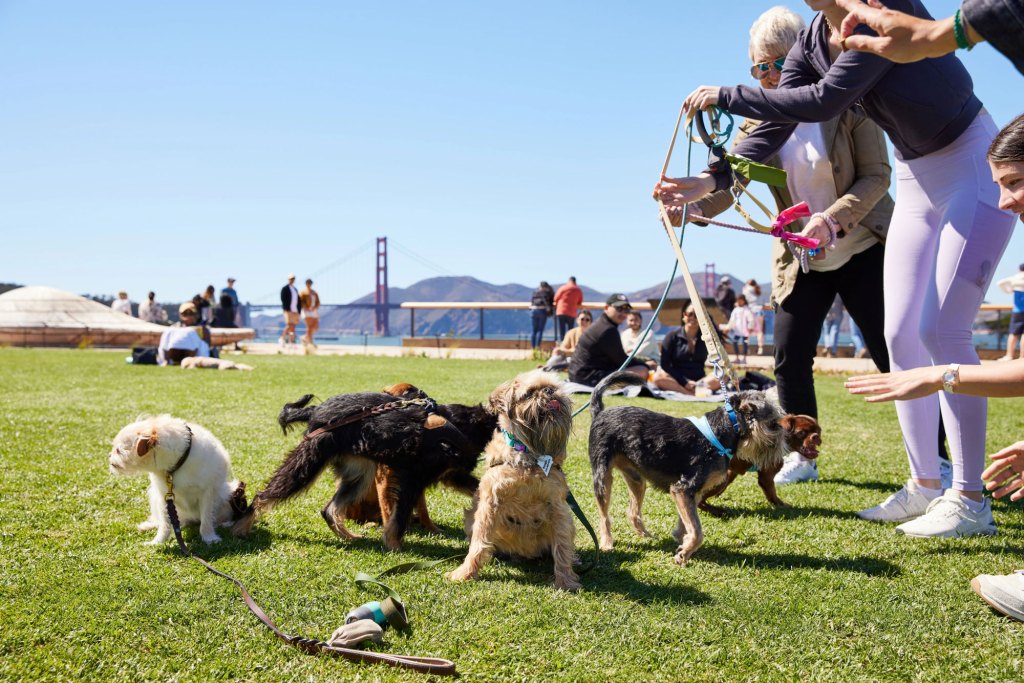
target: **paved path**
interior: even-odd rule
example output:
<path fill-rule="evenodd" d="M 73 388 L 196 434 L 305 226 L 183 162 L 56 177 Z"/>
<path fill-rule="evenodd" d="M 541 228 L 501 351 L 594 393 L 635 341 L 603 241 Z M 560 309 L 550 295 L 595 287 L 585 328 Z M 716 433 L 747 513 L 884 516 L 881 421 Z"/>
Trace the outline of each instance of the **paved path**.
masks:
<path fill-rule="evenodd" d="M 424 356 L 430 358 L 443 358 L 490 360 L 528 360 L 533 356 L 529 350 L 509 349 L 442 348 L 426 346 L 421 347 L 360 345 L 320 345 L 313 353 L 317 355 L 367 355 L 389 357 L 399 357 Z M 878 371 L 871 359 L 817 357 L 814 362 L 815 372 L 846 374 L 864 374 Z M 301 346 L 291 345 L 283 350 L 279 345 L 272 343 L 243 342 L 246 352 L 256 355 L 306 355 Z M 748 357 L 747 368 L 772 371 L 774 363 L 772 356 L 752 356 Z"/>

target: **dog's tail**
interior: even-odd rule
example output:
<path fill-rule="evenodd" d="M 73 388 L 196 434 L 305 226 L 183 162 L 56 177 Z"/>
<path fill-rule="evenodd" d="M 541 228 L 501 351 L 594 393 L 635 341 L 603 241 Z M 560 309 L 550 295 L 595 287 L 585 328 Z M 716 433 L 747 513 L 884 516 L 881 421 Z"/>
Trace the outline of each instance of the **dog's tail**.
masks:
<path fill-rule="evenodd" d="M 601 381 L 595 388 L 592 394 L 591 403 L 590 402 L 592 417 L 595 418 L 602 412 L 604 408 L 602 399 L 605 392 L 610 389 L 616 389 L 627 386 L 634 385 L 641 385 L 645 383 L 644 378 L 632 372 L 626 371 L 619 371 L 610 375 Z"/>
<path fill-rule="evenodd" d="M 296 401 L 291 403 L 286 403 L 281 410 L 278 417 L 278 423 L 286 435 L 295 423 L 308 423 L 316 406 L 307 406 L 314 397 L 314 394 L 306 394 Z"/>

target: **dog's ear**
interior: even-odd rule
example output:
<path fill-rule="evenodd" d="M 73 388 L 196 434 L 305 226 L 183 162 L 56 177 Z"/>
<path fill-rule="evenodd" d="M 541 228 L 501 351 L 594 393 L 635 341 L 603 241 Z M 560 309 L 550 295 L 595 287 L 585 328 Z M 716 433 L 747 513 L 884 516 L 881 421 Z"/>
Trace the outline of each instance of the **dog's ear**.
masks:
<path fill-rule="evenodd" d="M 155 433 L 150 433 L 148 434 L 139 434 L 136 441 L 135 450 L 137 456 L 142 457 L 146 455 L 150 450 L 156 446 L 157 440 Z"/>
<path fill-rule="evenodd" d="M 793 433 L 798 429 L 797 416 L 792 414 L 787 414 L 780 418 L 778 422 L 779 426 L 788 433 Z"/>
<path fill-rule="evenodd" d="M 487 407 L 488 412 L 494 415 L 507 414 L 508 410 L 513 398 L 517 383 L 516 378 L 505 382 L 498 386 L 490 395 Z"/>

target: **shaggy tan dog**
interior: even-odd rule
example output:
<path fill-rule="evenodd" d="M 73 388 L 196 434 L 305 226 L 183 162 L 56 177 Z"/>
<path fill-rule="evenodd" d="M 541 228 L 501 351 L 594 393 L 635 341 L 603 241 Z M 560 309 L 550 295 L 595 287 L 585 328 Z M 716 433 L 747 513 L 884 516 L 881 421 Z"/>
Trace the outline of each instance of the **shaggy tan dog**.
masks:
<path fill-rule="evenodd" d="M 499 430 L 484 450 L 488 468 L 482 477 L 472 507 L 466 514 L 466 530 L 471 539 L 469 551 L 462 565 L 448 576 L 453 581 L 476 579 L 495 552 L 522 558 L 553 557 L 555 571 L 554 586 L 566 590 L 577 590 L 582 587 L 572 567 L 575 559 L 575 528 L 572 514 L 566 502 L 568 487 L 561 466 L 566 456 L 566 446 L 572 427 L 571 402 L 560 390 L 550 373 L 531 371 L 499 386 L 490 396 L 490 406 L 498 416 Z"/>

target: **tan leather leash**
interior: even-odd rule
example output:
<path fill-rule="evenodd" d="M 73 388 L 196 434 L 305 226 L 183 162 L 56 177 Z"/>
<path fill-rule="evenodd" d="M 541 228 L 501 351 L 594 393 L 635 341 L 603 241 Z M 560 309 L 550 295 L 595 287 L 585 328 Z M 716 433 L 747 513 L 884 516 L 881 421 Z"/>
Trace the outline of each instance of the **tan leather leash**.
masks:
<path fill-rule="evenodd" d="M 681 247 L 680 239 L 676 234 L 665 206 L 659 194 L 657 199 L 661 220 L 674 251 L 693 304 L 705 343 L 710 343 L 713 353 L 708 359 L 723 385 L 730 385 L 733 392 L 739 388 L 738 377 L 720 337 L 711 320 L 709 314 L 693 279 Z M 659 181 L 666 174 L 685 110 L 681 106 Z M 688 129 L 687 134 L 692 143 L 692 119 L 688 117 L 687 124 Z M 682 225 L 686 226 L 689 204 L 684 207 Z M 689 156 L 687 162 L 689 174 Z"/>
<path fill-rule="evenodd" d="M 456 675 L 455 663 L 449 660 L 438 658 L 420 657 L 373 652 L 337 646 L 321 641 L 300 636 L 287 634 L 277 627 L 265 612 L 254 600 L 243 583 L 234 577 L 217 569 L 207 561 L 191 552 L 185 543 L 182 535 L 180 522 L 174 502 L 172 471 L 165 474 L 168 489 L 165 499 L 167 514 L 172 526 L 180 551 L 184 556 L 194 559 L 209 571 L 230 581 L 238 587 L 249 610 L 282 641 L 308 654 L 319 654 L 343 658 L 360 663 L 379 663 L 435 675 Z M 177 469 L 186 459 L 191 447 L 191 439 L 189 447 L 173 469 Z"/>

